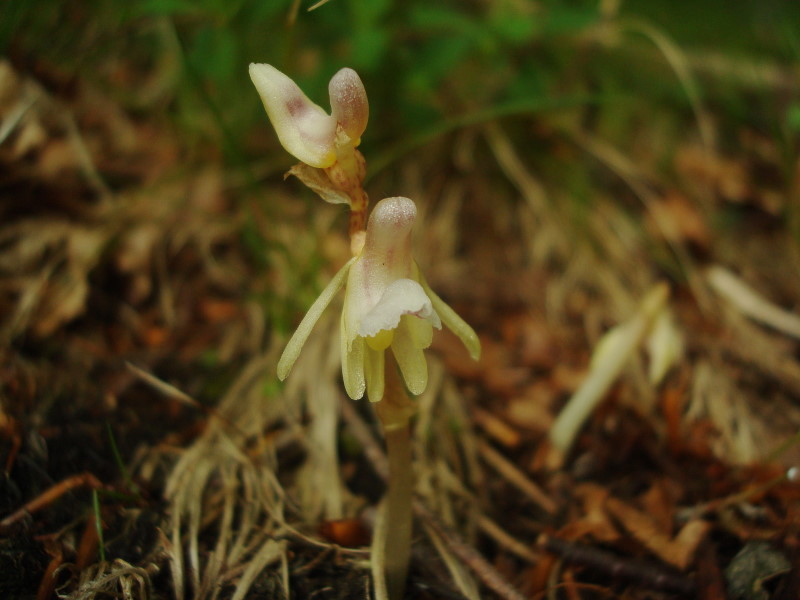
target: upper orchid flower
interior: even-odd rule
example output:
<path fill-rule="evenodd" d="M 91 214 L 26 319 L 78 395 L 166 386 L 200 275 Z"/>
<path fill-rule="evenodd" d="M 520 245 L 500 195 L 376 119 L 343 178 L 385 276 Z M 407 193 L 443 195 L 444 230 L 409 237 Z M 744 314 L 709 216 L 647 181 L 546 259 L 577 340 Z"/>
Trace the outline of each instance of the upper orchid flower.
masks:
<path fill-rule="evenodd" d="M 288 344 L 278 364 L 278 376 L 282 381 L 287 376 L 313 327 L 338 290 L 346 284 L 346 294 L 341 320 L 341 340 L 342 370 L 345 388 L 350 398 L 359 399 L 366 393 L 372 402 L 381 401 L 384 391 L 384 351 L 390 347 L 408 389 L 414 395 L 422 393 L 427 386 L 427 365 L 423 350 L 431 344 L 434 327 L 440 330 L 442 322 L 461 339 L 474 359 L 480 355 L 480 343 L 473 329 L 429 288 L 411 254 L 411 232 L 416 216 L 416 207 L 409 198 L 393 197 L 378 202 L 369 218 L 364 246 L 360 253 L 342 267 L 309 310 Z"/>
<path fill-rule="evenodd" d="M 252 63 L 249 68 L 251 78 L 261 98 L 267 113 L 283 147 L 302 162 L 317 168 L 327 168 L 334 164 L 342 151 L 350 153 L 359 143 L 368 121 L 369 111 L 365 89 L 358 75 L 352 69 L 343 68 L 334 75 L 329 84 L 329 92 L 332 114 L 328 114 L 319 106 L 312 102 L 290 78 L 270 65 Z"/>

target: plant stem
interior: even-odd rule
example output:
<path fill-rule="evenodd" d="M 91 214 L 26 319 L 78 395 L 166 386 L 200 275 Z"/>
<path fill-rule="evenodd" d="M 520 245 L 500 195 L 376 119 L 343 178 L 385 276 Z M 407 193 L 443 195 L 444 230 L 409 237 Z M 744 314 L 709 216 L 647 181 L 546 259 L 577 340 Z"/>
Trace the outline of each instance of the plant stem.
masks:
<path fill-rule="evenodd" d="M 410 557 L 412 526 L 412 507 L 413 477 L 411 462 L 410 428 L 407 423 L 406 426 L 386 432 L 386 439 L 390 476 L 386 507 L 387 532 L 385 556 L 387 586 L 391 600 L 399 600 L 403 598 Z"/>
<path fill-rule="evenodd" d="M 410 559 L 412 530 L 412 500 L 414 484 L 410 427 L 410 417 L 414 411 L 414 403 L 408 396 L 397 372 L 397 366 L 394 360 L 387 359 L 384 397 L 376 406 L 376 411 L 382 424 L 386 442 L 389 467 L 389 481 L 385 509 L 386 533 L 384 551 L 386 584 L 390 600 L 401 600 L 404 594 Z"/>

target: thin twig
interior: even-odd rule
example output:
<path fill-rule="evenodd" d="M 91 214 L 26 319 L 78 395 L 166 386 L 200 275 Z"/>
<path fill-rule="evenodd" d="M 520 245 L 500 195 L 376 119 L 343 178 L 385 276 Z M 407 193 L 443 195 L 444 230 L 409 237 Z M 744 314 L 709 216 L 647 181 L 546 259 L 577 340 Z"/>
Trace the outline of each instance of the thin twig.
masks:
<path fill-rule="evenodd" d="M 536 563 L 542 556 L 538 553 L 530 550 L 529 547 L 512 536 L 495 522 L 484 515 L 478 516 L 478 526 L 486 535 L 498 543 L 499 546 L 517 556 L 530 563 Z"/>
<path fill-rule="evenodd" d="M 479 450 L 482 458 L 512 485 L 524 493 L 530 499 L 547 513 L 555 514 L 558 508 L 557 504 L 535 483 L 523 472 L 485 441 L 479 441 Z"/>
<path fill-rule="evenodd" d="M 104 488 L 104 485 L 92 474 L 88 472 L 70 477 L 53 486 L 32 500 L 28 502 L 15 512 L 0 521 L 0 531 L 4 530 L 12 525 L 26 516 L 44 509 L 65 494 L 79 487 L 88 487 L 95 490 Z"/>
<path fill-rule="evenodd" d="M 536 544 L 547 552 L 561 557 L 565 562 L 584 566 L 604 572 L 613 577 L 617 577 L 636 582 L 655 590 L 675 592 L 685 595 L 691 595 L 695 590 L 695 582 L 690 578 L 679 573 L 670 572 L 655 565 L 641 561 L 617 556 L 609 552 L 592 547 L 580 545 L 542 534 Z"/>
<path fill-rule="evenodd" d="M 461 540 L 459 536 L 445 525 L 419 501 L 414 502 L 414 512 L 445 541 L 455 555 L 459 557 L 484 583 L 488 587 L 504 600 L 524 600 L 524 596 L 517 590 L 479 553 L 472 546 Z"/>

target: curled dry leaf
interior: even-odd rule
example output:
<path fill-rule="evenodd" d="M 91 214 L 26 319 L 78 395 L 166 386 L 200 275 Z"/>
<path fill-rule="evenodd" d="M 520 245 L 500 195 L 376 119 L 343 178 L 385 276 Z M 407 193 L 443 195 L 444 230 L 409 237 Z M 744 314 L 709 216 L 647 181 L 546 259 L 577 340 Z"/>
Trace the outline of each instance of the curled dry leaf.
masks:
<path fill-rule="evenodd" d="M 351 198 L 345 193 L 331 182 L 325 170 L 313 167 L 303 163 L 298 163 L 289 170 L 285 175 L 285 177 L 293 176 L 298 178 L 299 180 L 317 194 L 325 201 L 334 204 L 351 204 Z"/>
<path fill-rule="evenodd" d="M 711 524 L 699 519 L 693 519 L 686 523 L 674 538 L 664 531 L 653 517 L 614 497 L 609 497 L 605 503 L 605 507 L 609 514 L 621 524 L 627 532 L 645 547 L 666 562 L 673 565 L 682 570 L 688 567 L 699 545 L 711 528 Z"/>

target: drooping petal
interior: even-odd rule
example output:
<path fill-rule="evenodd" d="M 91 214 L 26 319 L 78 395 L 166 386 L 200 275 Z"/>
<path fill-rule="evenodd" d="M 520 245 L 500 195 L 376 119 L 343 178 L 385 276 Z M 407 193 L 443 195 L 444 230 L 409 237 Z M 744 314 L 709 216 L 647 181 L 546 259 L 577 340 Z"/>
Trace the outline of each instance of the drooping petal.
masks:
<path fill-rule="evenodd" d="M 363 397 L 366 387 L 364 367 L 365 355 L 365 344 L 363 338 L 357 338 L 352 343 L 348 343 L 344 312 L 342 313 L 341 324 L 340 340 L 342 371 L 343 380 L 346 392 L 351 399 L 356 400 Z"/>
<path fill-rule="evenodd" d="M 269 118 L 284 148 L 301 161 L 314 167 L 322 168 L 330 166 L 336 161 L 335 145 L 336 119 L 310 100 L 290 78 L 270 65 L 251 63 L 249 69 L 250 76 L 261 98 Z"/>
<path fill-rule="evenodd" d="M 383 398 L 385 383 L 385 357 L 384 350 L 375 350 L 366 346 L 364 363 L 367 389 L 367 395 L 370 402 L 378 402 Z"/>
<path fill-rule="evenodd" d="M 415 345 L 407 324 L 419 318 L 408 315 L 403 317 L 403 320 L 395 333 L 392 344 L 392 350 L 408 390 L 415 395 L 421 394 L 427 386 L 428 377 L 427 362 L 423 350 Z"/>
<path fill-rule="evenodd" d="M 366 92 L 361 80 L 355 71 L 349 68 L 343 68 L 334 75 L 329 84 L 329 92 L 332 111 L 332 115 L 350 138 L 357 143 L 367 126 L 369 114 L 369 107 Z"/>
<path fill-rule="evenodd" d="M 433 326 L 441 329 L 441 321 L 438 314 L 434 310 L 428 297 L 420 284 L 411 279 L 398 279 L 387 286 L 381 298 L 369 312 L 361 318 L 358 328 L 358 335 L 364 337 L 376 336 L 380 331 L 391 330 L 397 328 L 403 315 L 413 315 L 426 320 Z"/>
<path fill-rule="evenodd" d="M 408 333 L 412 343 L 415 348 L 423 349 L 427 348 L 431 345 L 433 337 L 433 324 L 427 320 L 421 318 L 417 318 L 411 315 L 404 315 L 401 319 L 401 327 L 404 327 Z M 436 329 L 441 329 L 440 324 Z"/>
<path fill-rule="evenodd" d="M 421 286 L 430 299 L 432 306 L 441 319 L 445 326 L 458 336 L 467 349 L 470 355 L 473 360 L 479 360 L 481 349 L 479 338 L 473 329 L 447 304 L 432 290 L 420 272 L 418 270 L 418 275 Z"/>
<path fill-rule="evenodd" d="M 337 292 L 341 289 L 345 282 L 349 271 L 356 259 L 352 258 L 334 276 L 326 287 L 315 301 L 304 317 L 289 341 L 278 363 L 277 372 L 280 380 L 284 380 L 291 369 L 314 326 Z"/>

